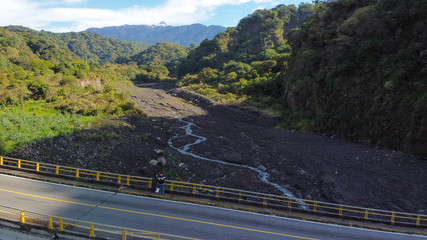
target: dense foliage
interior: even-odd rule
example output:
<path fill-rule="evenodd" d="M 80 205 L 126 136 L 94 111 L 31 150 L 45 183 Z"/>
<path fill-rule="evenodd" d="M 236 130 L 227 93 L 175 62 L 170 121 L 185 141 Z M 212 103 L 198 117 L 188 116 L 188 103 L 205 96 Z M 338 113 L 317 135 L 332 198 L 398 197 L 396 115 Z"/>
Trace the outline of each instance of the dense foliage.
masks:
<path fill-rule="evenodd" d="M 316 13 L 311 20 L 290 34 L 290 41 L 293 51 L 282 94 L 288 112 L 287 125 L 291 127 L 296 126 L 346 136 L 357 139 L 367 139 L 374 143 L 384 144 L 394 148 L 427 154 L 427 136 L 427 19 L 425 15 L 427 8 L 427 1 L 409 0 L 402 1 L 394 0 L 338 0 L 325 4 L 319 5 Z"/>
<path fill-rule="evenodd" d="M 171 43 L 159 43 L 135 55 L 125 58 L 118 59 L 117 63 L 122 63 L 135 62 L 139 65 L 143 65 L 147 66 L 148 71 L 158 68 L 162 69 L 161 66 L 165 67 L 171 76 L 176 75 L 177 71 L 177 66 L 181 60 L 187 57 L 190 48 L 185 47 Z"/>
<path fill-rule="evenodd" d="M 270 108 L 274 112 L 282 111 L 278 99 L 280 95 L 280 85 L 283 79 L 282 75 L 286 68 L 291 49 L 286 39 L 286 33 L 296 26 L 301 25 L 304 20 L 311 14 L 313 6 L 309 4 L 304 4 L 299 7 L 280 5 L 270 10 L 258 10 L 240 21 L 236 28 L 229 28 L 226 32 L 218 34 L 213 40 L 205 40 L 179 65 L 178 70 L 179 74 L 182 78 L 180 84 L 225 103 L 246 101 L 261 108 Z"/>
<path fill-rule="evenodd" d="M 171 26 L 162 24 L 158 26 L 152 25 L 153 26 L 145 25 L 129 25 L 109 27 L 99 28 L 90 28 L 84 32 L 91 32 L 100 34 L 104 36 L 112 37 L 117 39 L 130 41 L 147 43 L 153 45 L 154 45 L 160 42 L 168 42 L 188 47 L 192 44 L 198 44 L 205 39 L 212 39 L 217 34 L 224 31 L 226 28 L 219 26 L 205 26 L 201 24 L 196 24 L 180 26 Z"/>
<path fill-rule="evenodd" d="M 19 145 L 32 140 L 53 135 L 52 131 L 39 129 L 45 133 L 38 136 L 39 130 L 30 137 L 26 137 L 28 129 L 36 128 L 40 125 L 45 125 L 47 121 L 55 133 L 59 134 L 70 131 L 68 126 L 72 125 L 78 128 L 82 126 L 79 122 L 89 119 L 97 120 L 93 117 L 128 114 L 141 114 L 134 102 L 127 98 L 126 93 L 132 88 L 132 81 L 142 71 L 137 65 L 123 65 L 87 63 L 64 47 L 47 39 L 28 32 L 12 32 L 0 27 L 0 103 L 1 115 L 0 129 L 1 133 L 0 137 L 1 155 Z M 62 124 L 68 120 L 70 124 Z"/>
<path fill-rule="evenodd" d="M 34 35 L 41 37 L 43 39 L 48 40 L 66 48 L 75 54 L 79 56 L 82 60 L 90 62 L 114 62 L 119 57 L 134 55 L 149 47 L 149 44 L 137 42 L 122 41 L 92 33 L 93 32 L 83 33 L 77 33 L 73 32 L 67 33 L 55 33 L 44 31 L 37 31 L 21 26 L 9 26 L 5 28 L 9 30 L 9 31 L 30 34 L 31 38 L 34 38 Z"/>
<path fill-rule="evenodd" d="M 371 143 L 385 145 L 398 149 L 426 154 L 427 138 L 427 99 L 426 78 L 427 68 L 426 35 L 427 25 L 425 16 L 427 2 L 415 0 L 402 1 L 394 0 L 336 0 L 334 1 L 315 1 L 314 5 L 309 4 L 301 5 L 298 9 L 292 6 L 279 6 L 271 10 L 258 10 L 240 21 L 238 26 L 218 35 L 211 41 L 205 40 L 179 65 L 180 84 L 188 88 L 216 99 L 224 103 L 248 103 L 264 110 L 272 110 L 284 119 L 282 126 L 288 129 L 325 132 L 359 140 L 366 140 Z"/>

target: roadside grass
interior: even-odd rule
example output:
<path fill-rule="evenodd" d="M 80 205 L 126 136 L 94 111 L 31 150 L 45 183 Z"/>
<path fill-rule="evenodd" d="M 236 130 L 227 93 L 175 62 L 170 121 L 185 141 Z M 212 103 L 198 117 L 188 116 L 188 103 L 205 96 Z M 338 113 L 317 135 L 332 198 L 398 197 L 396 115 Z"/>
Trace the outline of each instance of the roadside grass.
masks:
<path fill-rule="evenodd" d="M 105 116 L 85 116 L 56 110 L 49 104 L 44 101 L 27 101 L 21 105 L 11 106 L 0 106 L 0 155 L 5 155 L 11 152 L 18 147 L 30 142 L 52 137 L 73 132 L 82 129 L 90 127 L 94 125 L 98 125 L 100 121 L 105 121 Z"/>

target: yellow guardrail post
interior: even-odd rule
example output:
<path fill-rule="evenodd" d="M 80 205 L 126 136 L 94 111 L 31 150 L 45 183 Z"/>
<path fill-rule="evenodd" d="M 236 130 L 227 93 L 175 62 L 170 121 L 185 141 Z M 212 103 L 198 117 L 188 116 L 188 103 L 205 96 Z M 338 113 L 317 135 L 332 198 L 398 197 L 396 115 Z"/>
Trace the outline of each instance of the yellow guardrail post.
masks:
<path fill-rule="evenodd" d="M 63 218 L 59 218 L 59 229 L 60 231 L 64 231 Z"/>
<path fill-rule="evenodd" d="M 364 219 L 368 219 L 369 217 L 368 218 L 369 211 L 367 208 L 365 211 Z"/>
<path fill-rule="evenodd" d="M 148 184 L 148 186 L 151 190 L 152 186 L 152 179 L 149 179 Z"/>
<path fill-rule="evenodd" d="M 238 200 L 239 202 L 243 200 L 242 196 L 242 192 L 239 192 L 239 196 Z"/>
<path fill-rule="evenodd" d="M 24 210 L 21 210 L 20 213 L 20 222 L 24 224 L 25 224 L 25 219 Z"/>
<path fill-rule="evenodd" d="M 317 212 L 317 202 L 314 202 L 313 207 L 313 212 Z"/>
<path fill-rule="evenodd" d="M 366 209 L 365 212 L 365 216 L 362 218 L 366 219 L 369 219 L 369 209 Z"/>
<path fill-rule="evenodd" d="M 192 193 L 195 194 L 196 192 L 196 186 L 197 185 L 193 184 L 193 188 Z"/>
<path fill-rule="evenodd" d="M 421 218 L 420 214 L 417 218 L 416 223 L 417 228 L 420 224 Z"/>
<path fill-rule="evenodd" d="M 288 208 L 292 208 L 292 200 L 290 200 L 292 199 L 288 200 Z"/>
<path fill-rule="evenodd" d="M 18 168 L 21 168 L 21 160 L 18 160 L 18 164 L 17 162 L 18 165 Z"/>
<path fill-rule="evenodd" d="M 395 212 L 393 212 L 391 218 L 390 222 L 391 220 L 391 224 L 394 224 L 395 222 Z"/>
<path fill-rule="evenodd" d="M 94 223 L 90 223 L 90 232 L 89 237 L 95 237 L 94 228 Z"/>
<path fill-rule="evenodd" d="M 49 216 L 48 221 L 48 229 L 52 230 L 53 228 L 53 221 L 52 216 Z"/>
<path fill-rule="evenodd" d="M 40 164 L 38 162 L 36 165 L 36 171 L 38 172 L 40 169 Z"/>
<path fill-rule="evenodd" d="M 3 157 L 0 157 L 0 165 L 3 165 Z"/>
<path fill-rule="evenodd" d="M 160 233 L 156 233 L 156 239 L 161 239 L 161 234 Z"/>
<path fill-rule="evenodd" d="M 339 205 L 339 215 L 342 216 L 343 214 L 342 213 L 343 209 L 341 205 Z"/>
<path fill-rule="evenodd" d="M 79 178 L 79 169 L 76 169 L 76 178 Z"/>
<path fill-rule="evenodd" d="M 59 166 L 56 166 L 56 173 L 58 176 L 59 172 Z"/>
<path fill-rule="evenodd" d="M 174 186 L 174 182 L 171 182 L 170 189 L 171 193 L 173 190 Z"/>
<path fill-rule="evenodd" d="M 120 184 L 121 182 L 121 175 L 118 175 L 118 179 L 117 183 Z"/>
<path fill-rule="evenodd" d="M 126 228 L 123 228 L 122 240 L 126 240 L 126 237 L 127 233 L 126 232 Z"/>
<path fill-rule="evenodd" d="M 263 201 L 263 206 L 265 206 L 266 208 L 267 204 L 267 198 L 268 197 L 264 196 Z"/>
<path fill-rule="evenodd" d="M 100 173 L 98 172 L 96 172 L 96 181 L 99 181 L 100 177 Z"/>
<path fill-rule="evenodd" d="M 216 190 L 216 198 L 219 198 L 220 194 L 220 190 L 219 186 Z"/>
<path fill-rule="evenodd" d="M 129 187 L 130 183 L 130 177 L 128 174 L 126 181 L 126 185 L 128 185 Z"/>

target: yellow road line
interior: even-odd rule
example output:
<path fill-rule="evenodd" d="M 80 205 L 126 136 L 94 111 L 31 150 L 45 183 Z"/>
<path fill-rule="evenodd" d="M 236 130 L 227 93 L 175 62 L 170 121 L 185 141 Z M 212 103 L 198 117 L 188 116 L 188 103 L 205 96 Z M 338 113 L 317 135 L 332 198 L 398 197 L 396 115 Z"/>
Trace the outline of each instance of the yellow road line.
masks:
<path fill-rule="evenodd" d="M 183 218 L 164 215 L 150 213 L 121 209 L 109 207 L 99 206 L 96 205 L 77 202 L 70 201 L 41 196 L 32 194 L 25 193 L 4 189 L 0 189 L 0 191 L 32 197 L 37 198 L 54 201 L 61 202 L 78 205 L 91 207 L 95 207 L 103 209 L 112 210 L 123 212 L 159 217 L 177 220 L 192 222 L 205 224 L 236 229 L 264 233 L 268 234 L 284 236 L 289 237 L 301 239 L 314 240 L 320 240 L 318 239 L 299 236 L 280 233 L 267 231 L 236 226 L 223 224 L 204 221 Z"/>

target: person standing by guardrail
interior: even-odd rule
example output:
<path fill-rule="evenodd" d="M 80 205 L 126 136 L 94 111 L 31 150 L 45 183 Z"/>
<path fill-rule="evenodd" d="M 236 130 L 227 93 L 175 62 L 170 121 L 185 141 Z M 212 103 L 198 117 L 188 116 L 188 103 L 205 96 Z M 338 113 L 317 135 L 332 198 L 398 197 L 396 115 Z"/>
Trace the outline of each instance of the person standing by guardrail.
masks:
<path fill-rule="evenodd" d="M 158 182 L 158 174 L 155 174 L 152 179 L 152 181 L 151 188 L 154 193 L 156 191 L 156 187 Z"/>
<path fill-rule="evenodd" d="M 165 178 L 162 173 L 161 173 L 158 178 L 159 192 L 160 194 L 164 194 L 164 186 Z"/>

